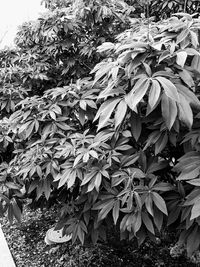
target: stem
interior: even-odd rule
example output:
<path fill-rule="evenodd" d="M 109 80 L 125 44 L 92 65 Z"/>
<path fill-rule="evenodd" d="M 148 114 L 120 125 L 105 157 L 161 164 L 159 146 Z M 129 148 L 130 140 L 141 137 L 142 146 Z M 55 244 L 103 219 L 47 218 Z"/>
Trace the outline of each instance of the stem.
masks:
<path fill-rule="evenodd" d="M 184 13 L 186 13 L 187 5 L 187 0 L 185 0 L 184 5 Z"/>
<path fill-rule="evenodd" d="M 82 64 L 90 70 L 92 70 L 92 68 L 88 66 L 88 65 L 83 62 L 81 62 Z"/>

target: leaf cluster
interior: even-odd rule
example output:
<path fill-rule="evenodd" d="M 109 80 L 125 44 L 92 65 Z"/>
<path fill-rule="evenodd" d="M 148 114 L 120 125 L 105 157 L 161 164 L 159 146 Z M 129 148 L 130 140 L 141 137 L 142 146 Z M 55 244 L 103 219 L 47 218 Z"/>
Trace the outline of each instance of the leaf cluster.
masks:
<path fill-rule="evenodd" d="M 10 222 L 13 218 L 20 219 L 23 200 L 29 198 L 34 204 L 44 199 L 48 202 L 52 199 L 61 204 L 60 216 L 57 228 L 64 228 L 64 234 L 72 234 L 72 241 L 79 239 L 82 244 L 89 239 L 95 242 L 106 239 L 106 231 L 112 223 L 120 232 L 121 238 L 136 239 L 140 245 L 148 238 L 155 240 L 165 226 L 177 231 L 180 244 L 186 243 L 189 256 L 199 248 L 200 241 L 197 237 L 200 225 L 199 168 L 200 157 L 199 130 L 200 103 L 199 99 L 200 67 L 199 37 L 200 19 L 197 15 L 178 13 L 168 19 L 156 21 L 136 15 L 137 6 L 130 6 L 123 1 L 97 1 L 46 2 L 50 10 L 35 22 L 23 24 L 16 37 L 17 50 L 1 50 L 0 70 L 1 82 L 0 96 L 1 104 L 0 151 L 1 155 L 0 174 L 0 210 L 2 214 L 7 212 Z M 197 8 L 195 1 L 191 8 Z M 9 160 L 4 156 L 9 152 Z"/>

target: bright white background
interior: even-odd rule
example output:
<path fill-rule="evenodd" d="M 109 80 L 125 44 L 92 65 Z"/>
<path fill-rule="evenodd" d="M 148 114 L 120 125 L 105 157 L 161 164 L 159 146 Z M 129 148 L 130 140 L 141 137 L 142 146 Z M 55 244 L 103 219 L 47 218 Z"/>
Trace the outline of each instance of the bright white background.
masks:
<path fill-rule="evenodd" d="M 41 0 L 0 0 L 0 48 L 3 48 L 5 46 L 9 46 L 13 45 L 13 40 L 15 36 L 17 29 L 17 27 L 26 21 L 32 20 L 37 18 L 39 14 L 45 11 L 44 5 L 41 6 Z"/>

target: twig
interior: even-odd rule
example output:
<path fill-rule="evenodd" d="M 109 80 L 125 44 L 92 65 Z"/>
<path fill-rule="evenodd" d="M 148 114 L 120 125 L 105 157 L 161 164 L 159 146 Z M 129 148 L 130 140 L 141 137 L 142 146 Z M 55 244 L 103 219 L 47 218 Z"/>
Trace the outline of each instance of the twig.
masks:
<path fill-rule="evenodd" d="M 185 0 L 184 5 L 184 13 L 186 13 L 187 5 L 187 0 Z"/>

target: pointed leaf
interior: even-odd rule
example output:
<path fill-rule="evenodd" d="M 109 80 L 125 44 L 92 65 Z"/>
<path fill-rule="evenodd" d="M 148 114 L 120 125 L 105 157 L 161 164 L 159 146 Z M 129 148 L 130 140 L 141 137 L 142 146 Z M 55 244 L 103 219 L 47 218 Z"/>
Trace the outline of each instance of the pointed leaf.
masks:
<path fill-rule="evenodd" d="M 161 90 L 160 85 L 157 80 L 152 80 L 152 85 L 149 92 L 149 96 L 148 101 L 151 111 L 153 110 L 153 109 L 156 105 L 159 99 Z"/>
<path fill-rule="evenodd" d="M 177 109 L 176 102 L 170 98 L 164 93 L 163 92 L 161 103 L 162 115 L 166 124 L 167 128 L 170 130 L 174 123 L 176 119 L 177 115 Z"/>
<path fill-rule="evenodd" d="M 181 32 L 177 37 L 176 43 L 178 44 L 185 39 L 186 39 L 186 38 L 188 35 L 190 31 L 186 28 L 187 29 L 182 30 Z"/>
<path fill-rule="evenodd" d="M 18 222 L 22 221 L 21 220 L 21 217 L 22 213 L 20 208 L 19 207 L 15 199 L 14 199 L 12 203 L 13 209 L 13 213 Z"/>
<path fill-rule="evenodd" d="M 155 144 L 155 155 L 157 155 L 166 147 L 168 140 L 168 136 L 166 132 L 163 132 L 156 143 Z"/>
<path fill-rule="evenodd" d="M 200 216 L 200 200 L 199 200 L 195 202 L 193 206 L 191 211 L 191 215 L 190 220 L 192 220 Z"/>
<path fill-rule="evenodd" d="M 177 54 L 176 63 L 182 67 L 183 68 L 185 64 L 187 57 L 187 53 L 184 51 L 180 51 L 182 52 L 177 52 Z"/>
<path fill-rule="evenodd" d="M 191 257 L 193 252 L 198 251 L 198 250 L 200 243 L 200 238 L 198 238 L 200 233 L 198 226 L 196 225 L 193 230 L 189 235 L 187 239 L 187 254 L 190 258 Z"/>
<path fill-rule="evenodd" d="M 194 88 L 195 86 L 194 81 L 190 73 L 190 72 L 185 69 L 183 69 L 183 70 L 179 72 L 179 75 L 185 84 L 189 86 L 190 88 Z"/>
<path fill-rule="evenodd" d="M 173 83 L 169 80 L 163 77 L 156 77 L 156 78 L 159 82 L 163 88 L 165 92 L 166 95 L 174 101 L 180 102 L 179 101 L 179 95 L 177 91 L 177 89 Z"/>
<path fill-rule="evenodd" d="M 156 208 L 154 210 L 154 218 L 153 216 L 154 222 L 155 224 L 159 232 L 160 232 L 162 227 L 163 221 L 163 213 L 159 210 Z"/>
<path fill-rule="evenodd" d="M 200 102 L 196 95 L 191 90 L 185 86 L 181 84 L 176 84 L 176 86 L 180 94 L 182 94 L 184 96 L 188 103 L 195 107 L 195 108 L 200 109 Z"/>
<path fill-rule="evenodd" d="M 135 139 L 137 142 L 139 138 L 142 130 L 142 125 L 141 120 L 138 114 L 134 112 L 133 113 L 132 111 L 130 120 L 131 124 L 131 131 L 132 135 Z"/>
<path fill-rule="evenodd" d="M 188 127 L 189 128 L 191 128 L 193 123 L 193 113 L 191 108 L 188 102 L 183 95 L 180 94 L 180 102 L 178 103 L 179 115 L 179 119 L 185 123 Z"/>
<path fill-rule="evenodd" d="M 134 229 L 134 234 L 136 234 L 139 230 L 141 228 L 142 222 L 141 213 L 139 212 L 138 211 L 135 215 L 136 219 L 133 225 L 132 224 L 133 231 Z"/>
<path fill-rule="evenodd" d="M 119 200 L 117 200 L 114 205 L 112 212 L 113 219 L 114 221 L 115 226 L 119 217 L 120 204 Z"/>
<path fill-rule="evenodd" d="M 150 84 L 149 80 L 145 80 L 140 86 L 141 87 L 137 88 L 133 93 L 132 91 L 128 94 L 125 96 L 125 100 L 127 104 L 130 108 L 131 110 L 135 111 L 138 103 L 140 102 L 146 93 L 149 87 L 149 82 Z"/>
<path fill-rule="evenodd" d="M 145 200 L 145 205 L 147 210 L 151 216 L 154 216 L 153 205 L 151 204 L 153 204 L 152 200 L 152 196 L 151 193 L 148 193 L 148 194 Z"/>
<path fill-rule="evenodd" d="M 191 40 L 192 44 L 196 49 L 199 44 L 198 40 L 198 36 L 197 35 L 194 31 L 190 30 Z"/>
<path fill-rule="evenodd" d="M 124 99 L 118 104 L 115 114 L 115 128 L 117 128 L 122 122 L 126 114 L 127 109 L 127 105 Z"/>
<path fill-rule="evenodd" d="M 155 233 L 154 229 L 153 224 L 147 213 L 143 212 L 142 213 L 142 220 L 148 230 L 154 235 L 155 235 Z"/>
<path fill-rule="evenodd" d="M 164 200 L 158 193 L 154 192 L 152 194 L 153 201 L 154 203 L 160 211 L 162 211 L 164 214 L 168 215 L 166 204 Z"/>
<path fill-rule="evenodd" d="M 99 119 L 98 130 L 105 126 L 105 125 L 108 121 L 113 111 L 120 100 L 120 98 L 119 98 L 112 100 L 114 99 L 109 100 L 102 104 L 97 113 L 94 119 L 94 121 L 100 117 Z"/>

